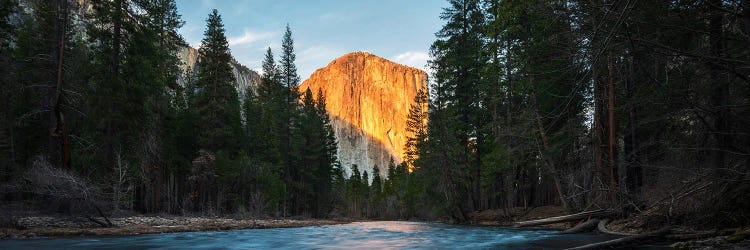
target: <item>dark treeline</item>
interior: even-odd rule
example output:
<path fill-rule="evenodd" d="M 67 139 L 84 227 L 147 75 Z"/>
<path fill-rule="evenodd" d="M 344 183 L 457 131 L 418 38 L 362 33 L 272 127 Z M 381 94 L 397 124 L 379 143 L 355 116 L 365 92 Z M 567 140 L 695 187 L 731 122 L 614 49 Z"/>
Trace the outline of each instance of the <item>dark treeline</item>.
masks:
<path fill-rule="evenodd" d="M 470 212 L 491 209 L 507 212 L 508 208 L 560 205 L 572 211 L 599 208 L 612 208 L 624 215 L 648 210 L 655 223 L 708 223 L 712 225 L 742 225 L 750 221 L 750 119 L 750 1 L 579 1 L 451 0 L 440 18 L 446 21 L 431 49 L 433 75 L 430 92 L 428 128 L 422 128 L 423 123 L 410 124 L 418 158 L 404 157 L 414 171 L 407 175 L 416 194 L 405 211 L 446 216 L 462 222 Z M 420 121 L 424 108 L 418 105 L 411 109 L 410 121 Z"/>
<path fill-rule="evenodd" d="M 195 72 L 181 72 L 176 52 L 185 45 L 176 30 L 183 25 L 173 0 L 95 0 L 83 7 L 76 1 L 0 0 L 0 175 L 3 210 L 81 213 L 96 221 L 90 214 L 109 215 L 120 211 L 223 214 L 234 213 L 256 216 L 338 216 L 384 218 L 444 218 L 465 222 L 470 212 L 494 209 L 509 217 L 511 208 L 559 205 L 571 211 L 610 207 L 624 216 L 645 211 L 652 223 L 708 223 L 712 225 L 742 225 L 750 222 L 750 63 L 750 1 L 588 1 L 452 0 L 440 18 L 446 21 L 431 49 L 432 80 L 429 93 L 418 93 L 408 115 L 409 138 L 402 163 L 373 167 L 374 173 L 361 172 L 352 165 L 352 176 L 345 177 L 336 157 L 336 141 L 320 90 L 299 90 L 292 33 L 287 25 L 279 58 L 268 48 L 260 84 L 240 98 L 229 64 L 232 60 L 220 15 L 215 11 L 209 14 Z"/>
<path fill-rule="evenodd" d="M 252 216 L 328 216 L 333 211 L 344 211 L 347 184 L 336 158 L 336 142 L 321 92 L 299 91 L 292 34 L 288 26 L 283 38 L 281 55 L 277 61 L 269 48 L 263 64 L 264 73 L 257 89 L 248 89 L 240 99 L 230 64 L 232 59 L 220 15 L 215 10 L 209 14 L 196 68 L 182 73 L 177 53 L 186 45 L 176 30 L 183 25 L 173 0 L 96 0 L 82 6 L 80 1 L 56 0 L 2 0 L 0 15 L 1 38 L 0 67 L 2 77 L 0 121 L 0 179 L 2 183 L 2 208 L 10 214 L 31 211 L 84 215 L 104 225 L 109 222 L 93 218 L 128 211 L 147 213 L 198 214 L 244 214 Z"/>

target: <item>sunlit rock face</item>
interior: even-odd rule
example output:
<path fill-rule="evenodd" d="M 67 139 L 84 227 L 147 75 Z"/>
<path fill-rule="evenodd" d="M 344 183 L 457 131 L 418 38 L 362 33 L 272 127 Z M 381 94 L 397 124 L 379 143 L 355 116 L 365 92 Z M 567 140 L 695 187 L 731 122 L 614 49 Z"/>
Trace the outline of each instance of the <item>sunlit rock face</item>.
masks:
<path fill-rule="evenodd" d="M 318 89 L 322 89 L 338 142 L 338 156 L 348 176 L 351 176 L 351 165 L 356 163 L 361 171 L 367 170 L 371 178 L 374 164 L 378 166 L 381 176 L 386 177 L 389 159 L 393 158 L 397 164 L 401 162 L 407 137 L 406 130 L 406 120 L 409 109 L 418 90 L 426 88 L 427 74 L 421 70 L 392 62 L 366 52 L 352 52 L 344 55 L 336 59 L 323 68 L 317 70 L 299 86 L 300 92 L 305 91 L 308 87 L 317 95 Z"/>
<path fill-rule="evenodd" d="M 256 72 L 247 68 L 233 59 L 231 63 L 233 73 L 237 83 L 236 87 L 239 94 L 240 99 L 244 98 L 245 91 L 249 88 L 254 91 L 260 82 L 260 75 Z M 178 57 L 182 63 L 181 68 L 182 71 L 190 70 L 195 77 L 199 69 L 196 68 L 198 61 L 200 58 L 198 50 L 191 47 L 183 47 L 178 54 Z M 180 76 L 179 83 L 184 86 L 187 80 L 183 78 L 186 76 Z"/>

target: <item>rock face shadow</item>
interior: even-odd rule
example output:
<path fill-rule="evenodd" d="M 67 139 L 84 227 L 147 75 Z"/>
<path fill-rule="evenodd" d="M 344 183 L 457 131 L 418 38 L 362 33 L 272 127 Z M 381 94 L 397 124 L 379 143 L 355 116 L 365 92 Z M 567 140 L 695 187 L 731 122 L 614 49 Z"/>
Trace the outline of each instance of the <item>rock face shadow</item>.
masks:
<path fill-rule="evenodd" d="M 396 156 L 392 149 L 378 139 L 343 119 L 336 117 L 332 117 L 332 123 L 338 142 L 338 149 L 337 154 L 346 175 L 350 177 L 352 173 L 351 166 L 356 163 L 360 171 L 367 171 L 369 176 L 372 177 L 373 168 L 377 163 L 381 177 L 385 178 L 387 175 L 387 169 L 391 156 L 397 164 L 401 160 Z"/>

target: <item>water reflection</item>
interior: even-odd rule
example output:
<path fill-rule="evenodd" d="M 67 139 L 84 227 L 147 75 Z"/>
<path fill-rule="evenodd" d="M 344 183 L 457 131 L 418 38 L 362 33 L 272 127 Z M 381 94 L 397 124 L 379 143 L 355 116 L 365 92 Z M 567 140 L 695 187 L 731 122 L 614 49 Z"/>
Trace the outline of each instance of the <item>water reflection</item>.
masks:
<path fill-rule="evenodd" d="M 578 235 L 563 235 L 551 230 L 536 230 L 507 228 L 460 226 L 435 223 L 391 221 L 387 222 L 362 222 L 340 225 L 298 228 L 241 230 L 206 232 L 194 232 L 120 237 L 56 238 L 0 241 L 0 249 L 65 249 L 69 248 L 80 249 L 296 249 L 447 249 L 552 249 L 568 247 L 583 243 L 601 240 L 607 236 L 598 236 L 590 234 Z"/>
<path fill-rule="evenodd" d="M 385 222 L 380 221 L 376 222 L 366 222 L 352 223 L 356 226 L 360 226 L 364 231 L 370 230 L 374 231 L 379 230 L 384 230 L 399 233 L 405 233 L 409 232 L 422 231 L 426 225 L 425 223 L 405 222 L 399 222 L 387 221 Z"/>

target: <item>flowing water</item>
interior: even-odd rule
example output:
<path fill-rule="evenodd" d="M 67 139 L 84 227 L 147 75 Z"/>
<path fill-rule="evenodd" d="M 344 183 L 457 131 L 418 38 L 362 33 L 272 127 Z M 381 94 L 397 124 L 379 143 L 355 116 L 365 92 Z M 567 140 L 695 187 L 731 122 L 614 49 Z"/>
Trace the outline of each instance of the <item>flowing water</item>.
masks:
<path fill-rule="evenodd" d="M 540 229 L 522 229 L 499 227 L 481 227 L 452 225 L 437 223 L 390 221 L 362 222 L 338 225 L 275 229 L 255 229 L 205 232 L 191 232 L 130 236 L 106 237 L 42 238 L 38 239 L 0 240 L 0 249 L 293 249 L 297 250 L 302 249 L 558 249 L 611 239 L 613 237 L 593 234 L 561 234 L 557 231 Z"/>

